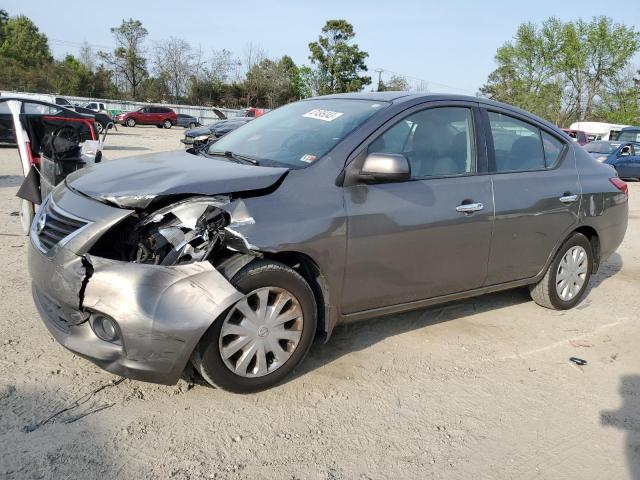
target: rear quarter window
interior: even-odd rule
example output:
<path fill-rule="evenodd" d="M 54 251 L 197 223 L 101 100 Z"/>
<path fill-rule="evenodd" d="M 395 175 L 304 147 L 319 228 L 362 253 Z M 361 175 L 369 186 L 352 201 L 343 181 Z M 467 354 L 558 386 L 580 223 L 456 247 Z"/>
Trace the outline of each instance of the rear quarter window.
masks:
<path fill-rule="evenodd" d="M 546 132 L 542 132 L 542 139 L 545 159 L 546 167 L 548 168 L 552 168 L 556 166 L 565 147 L 565 143 L 560 140 L 554 136 L 549 134 Z"/>

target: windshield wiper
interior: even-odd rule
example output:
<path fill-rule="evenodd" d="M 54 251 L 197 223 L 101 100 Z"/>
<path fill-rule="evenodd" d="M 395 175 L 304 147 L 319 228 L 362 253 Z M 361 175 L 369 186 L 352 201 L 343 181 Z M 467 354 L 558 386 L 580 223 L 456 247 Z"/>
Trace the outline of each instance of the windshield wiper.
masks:
<path fill-rule="evenodd" d="M 258 160 L 252 157 L 245 155 L 239 154 L 229 151 L 215 151 L 213 152 L 209 152 L 210 155 L 223 156 L 232 160 L 236 161 L 236 163 L 243 163 L 255 165 L 259 165 Z"/>

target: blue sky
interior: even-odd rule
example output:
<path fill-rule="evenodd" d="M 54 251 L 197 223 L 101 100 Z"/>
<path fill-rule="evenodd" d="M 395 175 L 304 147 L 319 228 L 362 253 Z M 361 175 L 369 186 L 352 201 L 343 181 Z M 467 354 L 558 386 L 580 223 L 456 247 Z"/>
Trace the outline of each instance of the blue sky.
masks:
<path fill-rule="evenodd" d="M 54 2 L 50 0 L 3 0 L 1 6 L 12 15 L 21 13 L 30 17 L 49 38 L 55 56 L 60 57 L 67 52 L 76 54 L 80 43 L 86 40 L 99 48 L 111 47 L 113 43 L 109 28 L 118 25 L 123 17 L 140 19 L 149 31 L 148 47 L 155 41 L 172 36 L 180 37 L 205 51 L 226 48 L 239 55 L 249 42 L 259 45 L 273 58 L 288 53 L 297 63 L 308 63 L 308 43 L 315 40 L 326 19 L 343 18 L 355 25 L 356 41 L 370 56 L 367 62 L 372 75 L 374 69 L 381 68 L 407 76 L 426 80 L 430 91 L 456 91 L 474 94 L 495 66 L 493 58 L 497 48 L 513 36 L 518 25 L 525 21 L 539 22 L 552 15 L 566 20 L 606 14 L 618 22 L 640 29 L 640 11 L 638 0 L 618 0 L 614 2 L 583 0 L 573 2 L 553 0 L 520 1 L 506 0 L 463 1 L 459 0 L 422 1 L 412 0 L 379 2 L 354 0 L 287 1 L 187 1 L 177 2 L 137 0 L 131 1 L 110 0 L 98 2 L 74 1 Z"/>

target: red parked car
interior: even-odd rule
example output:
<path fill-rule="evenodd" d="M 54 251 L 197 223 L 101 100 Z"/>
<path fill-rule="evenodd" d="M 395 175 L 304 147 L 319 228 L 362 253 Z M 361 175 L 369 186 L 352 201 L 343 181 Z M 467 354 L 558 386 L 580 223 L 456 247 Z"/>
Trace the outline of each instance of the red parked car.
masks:
<path fill-rule="evenodd" d="M 252 107 L 251 107 L 244 109 L 239 116 L 244 117 L 257 117 L 261 116 L 269 111 L 268 109 Z"/>
<path fill-rule="evenodd" d="M 119 114 L 115 118 L 116 122 L 124 126 L 133 127 L 138 124 L 143 125 L 155 125 L 159 128 L 163 127 L 168 129 L 177 123 L 177 117 L 175 112 L 171 109 L 167 107 L 156 106 L 142 107 L 136 111 Z"/>
<path fill-rule="evenodd" d="M 576 142 L 580 145 L 585 145 L 590 142 L 587 133 L 583 131 L 568 129 L 561 129 L 566 133 Z"/>

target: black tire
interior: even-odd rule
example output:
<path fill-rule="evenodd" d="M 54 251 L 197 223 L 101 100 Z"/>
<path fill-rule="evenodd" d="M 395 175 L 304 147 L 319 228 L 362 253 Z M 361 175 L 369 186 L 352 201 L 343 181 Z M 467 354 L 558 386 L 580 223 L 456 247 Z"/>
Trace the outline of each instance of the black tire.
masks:
<path fill-rule="evenodd" d="M 558 251 L 544 276 L 537 284 L 530 286 L 530 293 L 533 300 L 539 305 L 549 309 L 562 310 L 569 309 L 575 306 L 582 298 L 587 288 L 592 272 L 594 263 L 593 256 L 593 248 L 587 237 L 580 233 L 573 233 L 563 244 Z M 580 290 L 574 297 L 569 300 L 563 300 L 559 295 L 556 287 L 557 283 L 556 278 L 560 263 L 565 255 L 571 248 L 577 246 L 581 246 L 586 251 L 588 264 L 586 270 L 584 282 Z"/>
<path fill-rule="evenodd" d="M 316 303 L 312 290 L 302 276 L 292 269 L 278 262 L 266 260 L 256 260 L 243 268 L 231 279 L 231 283 L 241 292 L 248 293 L 256 289 L 266 287 L 277 287 L 286 290 L 297 299 L 301 307 L 304 319 L 300 341 L 288 360 L 273 372 L 259 377 L 245 377 L 237 375 L 226 366 L 220 354 L 219 338 L 221 333 L 223 322 L 227 315 L 228 310 L 213 323 L 196 348 L 191 360 L 196 369 L 209 384 L 237 393 L 248 393 L 267 389 L 279 383 L 286 377 L 300 364 L 307 354 L 315 336 L 317 320 Z"/>
<path fill-rule="evenodd" d="M 192 123 L 189 123 L 189 127 L 187 128 L 191 129 L 196 128 L 196 124 L 194 122 L 190 122 Z"/>
<path fill-rule="evenodd" d="M 125 123 L 126 123 L 127 126 L 131 127 L 135 127 L 136 123 L 136 120 L 133 118 L 131 117 L 127 119 Z"/>
<path fill-rule="evenodd" d="M 60 128 L 61 129 L 56 130 L 54 135 L 57 137 L 63 138 L 66 140 L 76 143 L 81 143 L 81 138 L 79 132 L 74 128 L 65 126 Z"/>
<path fill-rule="evenodd" d="M 172 125 L 172 121 L 168 119 L 167 119 L 163 121 L 163 127 L 166 129 L 171 129 L 173 124 Z"/>

